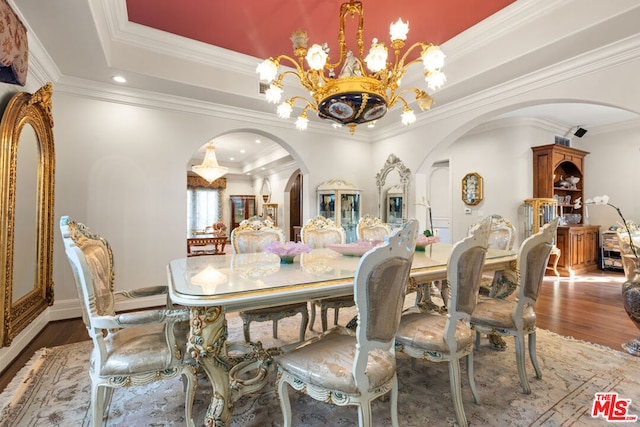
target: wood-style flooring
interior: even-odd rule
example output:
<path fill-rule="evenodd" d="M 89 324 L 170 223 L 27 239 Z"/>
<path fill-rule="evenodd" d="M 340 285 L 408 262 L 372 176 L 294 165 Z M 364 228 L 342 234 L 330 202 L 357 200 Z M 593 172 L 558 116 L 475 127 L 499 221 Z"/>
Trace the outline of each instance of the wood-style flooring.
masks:
<path fill-rule="evenodd" d="M 542 287 L 540 296 L 536 306 L 537 326 L 567 336 L 610 347 L 616 350 L 621 350 L 621 344 L 640 335 L 639 331 L 626 314 L 622 304 L 621 285 L 624 281 L 623 273 L 598 271 L 570 279 L 547 276 Z M 35 351 L 43 347 L 50 347 L 88 340 L 88 333 L 80 318 L 50 322 L 22 353 L 0 376 L 0 392 L 4 389 L 14 376 L 30 359 Z"/>

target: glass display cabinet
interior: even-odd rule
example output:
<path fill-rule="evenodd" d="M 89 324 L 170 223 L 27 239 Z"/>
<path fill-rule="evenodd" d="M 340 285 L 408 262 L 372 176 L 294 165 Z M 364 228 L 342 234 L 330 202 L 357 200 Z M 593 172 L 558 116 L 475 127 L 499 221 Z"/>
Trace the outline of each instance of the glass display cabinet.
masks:
<path fill-rule="evenodd" d="M 342 180 L 332 180 L 322 183 L 317 187 L 318 201 L 318 215 L 331 219 L 338 225 L 342 226 L 345 230 L 347 238 L 347 242 L 353 242 L 357 240 L 356 233 L 356 227 L 361 215 L 361 191 L 353 185 Z"/>
<path fill-rule="evenodd" d="M 403 190 L 400 184 L 392 187 L 387 191 L 386 198 L 386 216 L 383 220 L 395 228 L 401 226 L 403 223 Z"/>
<path fill-rule="evenodd" d="M 554 198 L 532 198 L 524 200 L 524 237 L 526 238 L 538 232 L 542 226 L 552 221 L 558 214 L 558 201 Z"/>
<path fill-rule="evenodd" d="M 558 216 L 558 198 L 532 198 L 524 200 L 524 239 L 536 233 L 546 224 L 550 222 Z M 562 256 L 562 252 L 557 245 L 557 236 L 554 240 L 554 245 L 551 250 L 549 262 L 546 269 L 552 271 L 557 277 L 561 277 L 558 269 L 558 265 Z"/>
<path fill-rule="evenodd" d="M 230 235 L 231 231 L 239 225 L 242 221 L 258 214 L 257 212 L 255 196 L 251 195 L 232 195 L 230 198 L 231 209 L 230 207 L 231 220 L 229 234 Z"/>

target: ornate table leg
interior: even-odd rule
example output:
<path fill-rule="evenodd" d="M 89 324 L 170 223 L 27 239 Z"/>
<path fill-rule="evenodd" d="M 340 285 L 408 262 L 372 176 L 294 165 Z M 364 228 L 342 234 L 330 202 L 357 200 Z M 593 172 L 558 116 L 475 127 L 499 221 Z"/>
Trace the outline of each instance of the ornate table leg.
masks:
<path fill-rule="evenodd" d="M 230 390 L 229 373 L 230 368 L 226 350 L 227 329 L 224 311 L 221 307 L 190 307 L 190 330 L 187 349 L 191 356 L 202 366 L 210 381 L 213 389 L 212 400 L 206 412 L 204 425 L 208 427 L 227 426 L 231 424 L 231 417 L 233 404 L 231 400 Z"/>
<path fill-rule="evenodd" d="M 228 332 L 224 308 L 217 306 L 212 307 L 190 307 L 190 329 L 187 347 L 189 353 L 203 369 L 210 380 L 213 390 L 211 402 L 206 412 L 204 423 L 205 427 L 231 426 L 233 405 L 242 395 L 259 391 L 267 382 L 269 373 L 273 370 L 273 358 L 281 354 L 281 350 L 277 348 L 264 350 L 261 343 L 227 343 Z M 228 356 L 229 349 L 237 356 L 232 357 Z"/>

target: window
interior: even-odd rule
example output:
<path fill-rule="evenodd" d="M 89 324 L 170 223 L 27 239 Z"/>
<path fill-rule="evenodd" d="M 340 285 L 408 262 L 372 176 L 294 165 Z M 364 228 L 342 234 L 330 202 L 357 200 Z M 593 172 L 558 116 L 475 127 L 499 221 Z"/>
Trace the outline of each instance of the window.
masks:
<path fill-rule="evenodd" d="M 203 231 L 205 227 L 213 225 L 214 223 L 222 220 L 222 189 L 213 189 L 198 187 L 188 187 L 187 194 L 188 235 L 191 235 L 194 230 Z"/>

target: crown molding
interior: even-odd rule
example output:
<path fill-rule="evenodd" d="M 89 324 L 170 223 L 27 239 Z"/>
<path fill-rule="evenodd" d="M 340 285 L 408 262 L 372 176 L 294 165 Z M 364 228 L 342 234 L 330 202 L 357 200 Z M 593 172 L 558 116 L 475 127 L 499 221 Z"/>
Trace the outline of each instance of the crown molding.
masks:
<path fill-rule="evenodd" d="M 127 15 L 126 0 L 91 0 L 91 9 L 97 23 L 102 21 L 103 25 L 97 25 L 100 40 L 108 61 L 112 61 L 111 53 L 113 44 L 121 44 L 146 51 L 158 53 L 185 61 L 192 62 L 214 67 L 235 73 L 255 76 L 255 68 L 259 61 L 255 58 L 202 42 L 130 22 Z"/>
<path fill-rule="evenodd" d="M 530 73 L 466 97 L 461 98 L 441 106 L 437 106 L 425 114 L 420 115 L 418 121 L 410 127 L 394 124 L 386 126 L 376 134 L 376 142 L 404 133 L 428 126 L 452 116 L 479 111 L 485 112 L 496 110 L 500 104 L 531 92 L 574 79 L 584 75 L 593 73 L 612 68 L 633 61 L 637 61 L 640 57 L 640 33 L 604 47 L 577 56 Z"/>

